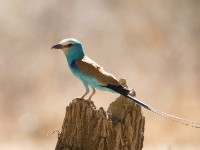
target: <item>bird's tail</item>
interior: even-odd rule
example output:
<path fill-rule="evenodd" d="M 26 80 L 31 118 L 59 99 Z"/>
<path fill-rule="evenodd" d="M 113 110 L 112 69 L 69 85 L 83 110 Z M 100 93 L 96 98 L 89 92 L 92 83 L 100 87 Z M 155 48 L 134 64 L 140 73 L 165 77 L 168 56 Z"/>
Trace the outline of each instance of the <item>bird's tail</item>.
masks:
<path fill-rule="evenodd" d="M 200 128 L 200 122 L 196 122 L 192 121 L 182 118 L 166 113 L 156 109 L 142 102 L 136 98 L 129 95 L 129 94 L 127 95 L 123 95 L 125 96 L 141 106 L 160 116 L 161 116 L 175 122 L 189 126 L 196 128 Z"/>
<path fill-rule="evenodd" d="M 130 95 L 131 91 L 127 88 L 123 86 L 119 85 L 115 86 L 117 85 L 111 85 L 107 84 L 109 85 L 103 86 L 106 87 L 126 97 L 130 99 L 139 105 L 148 110 L 158 115 L 168 119 L 175 122 L 189 126 L 196 128 L 200 128 L 200 122 L 196 122 L 192 121 L 182 118 L 166 113 L 156 109 L 141 101 L 137 99 L 137 98 Z"/>

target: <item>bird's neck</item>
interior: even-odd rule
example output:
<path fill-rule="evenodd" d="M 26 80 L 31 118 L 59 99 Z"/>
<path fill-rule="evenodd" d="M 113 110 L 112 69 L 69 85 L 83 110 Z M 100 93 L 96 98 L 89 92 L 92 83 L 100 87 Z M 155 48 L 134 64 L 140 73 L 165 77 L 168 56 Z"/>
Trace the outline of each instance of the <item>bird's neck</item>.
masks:
<path fill-rule="evenodd" d="M 74 45 L 74 46 L 70 48 L 66 54 L 65 54 L 69 65 L 75 60 L 81 58 L 83 58 L 85 54 L 84 55 L 83 49 L 81 45 Z"/>

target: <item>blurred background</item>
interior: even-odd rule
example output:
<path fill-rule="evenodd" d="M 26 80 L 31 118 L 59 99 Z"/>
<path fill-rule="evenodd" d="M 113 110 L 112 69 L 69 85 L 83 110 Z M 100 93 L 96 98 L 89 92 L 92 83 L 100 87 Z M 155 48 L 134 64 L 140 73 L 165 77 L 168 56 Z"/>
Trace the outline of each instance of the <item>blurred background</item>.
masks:
<path fill-rule="evenodd" d="M 154 0 L 150 1 L 140 0 L 131 0 L 127 1 L 113 0 L 104 0 L 100 1 L 96 0 L 77 1 L 69 0 L 50 0 L 46 1 L 36 0 L 1 0 L 0 11 L 0 129 L 0 149 L 9 150 L 13 149 L 18 150 L 35 150 L 54 149 L 57 141 L 56 134 L 46 137 L 47 132 L 56 128 L 61 130 L 62 123 L 65 113 L 65 108 L 73 99 L 82 95 L 85 91 L 81 82 L 74 77 L 68 68 L 64 55 L 59 51 L 51 50 L 52 45 L 57 44 L 61 39 L 72 37 L 82 41 L 86 54 L 103 67 L 107 71 L 113 74 L 118 78 L 126 78 L 130 88 L 134 88 L 137 93 L 137 97 L 146 103 L 160 110 L 182 117 L 192 120 L 200 121 L 200 63 L 199 59 L 200 53 L 200 0 L 184 0 L 180 1 L 168 0 Z M 143 109 L 146 120 L 145 131 L 144 150 L 188 150 L 199 149 L 200 145 L 200 130 L 178 124 L 162 118 Z M 94 103 L 98 108 L 102 106 L 106 110 L 111 102 L 119 95 L 111 93 L 98 91 L 93 98 Z"/>

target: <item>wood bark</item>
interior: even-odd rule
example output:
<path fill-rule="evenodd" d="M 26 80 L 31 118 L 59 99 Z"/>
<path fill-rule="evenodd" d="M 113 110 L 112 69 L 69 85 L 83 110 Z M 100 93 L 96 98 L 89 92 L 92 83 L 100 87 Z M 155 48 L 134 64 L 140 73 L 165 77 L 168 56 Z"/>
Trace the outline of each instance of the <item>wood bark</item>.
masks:
<path fill-rule="evenodd" d="M 62 127 L 62 131 L 58 138 L 57 144 L 55 149 L 58 150 L 141 150 L 143 146 L 144 135 L 144 131 L 145 119 L 141 111 L 141 107 L 123 96 L 119 96 L 115 101 L 111 103 L 106 113 L 102 107 L 97 110 L 92 101 L 90 101 L 78 98 L 74 99 L 66 108 L 66 112 Z"/>

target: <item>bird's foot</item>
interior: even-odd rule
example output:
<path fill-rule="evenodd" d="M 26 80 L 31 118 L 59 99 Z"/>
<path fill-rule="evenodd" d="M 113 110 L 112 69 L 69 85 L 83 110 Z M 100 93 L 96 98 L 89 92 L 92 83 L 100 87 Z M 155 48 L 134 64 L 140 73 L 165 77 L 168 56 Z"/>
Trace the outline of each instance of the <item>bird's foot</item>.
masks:
<path fill-rule="evenodd" d="M 76 97 L 76 98 L 71 101 L 73 102 L 80 101 L 84 101 L 85 99 L 81 97 Z"/>
<path fill-rule="evenodd" d="M 78 99 L 86 100 L 84 98 L 84 97 L 79 97 Z"/>
<path fill-rule="evenodd" d="M 90 97 L 86 100 L 88 101 L 92 101 Z"/>
<path fill-rule="evenodd" d="M 79 98 L 85 100 L 85 96 L 89 93 L 86 92 L 82 97 Z"/>
<path fill-rule="evenodd" d="M 95 106 L 93 101 L 91 99 L 87 99 L 87 100 L 92 108 L 95 109 L 96 109 L 96 106 Z"/>

